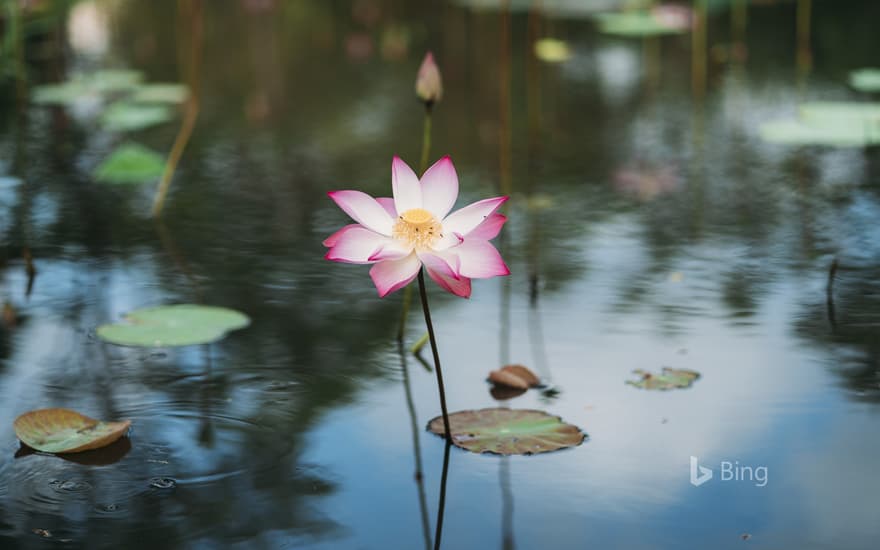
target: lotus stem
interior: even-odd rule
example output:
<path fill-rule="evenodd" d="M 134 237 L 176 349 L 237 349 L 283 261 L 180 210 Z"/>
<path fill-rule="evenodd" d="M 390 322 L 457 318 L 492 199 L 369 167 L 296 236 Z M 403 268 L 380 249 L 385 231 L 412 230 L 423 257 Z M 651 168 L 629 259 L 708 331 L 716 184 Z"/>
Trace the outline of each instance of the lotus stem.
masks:
<path fill-rule="evenodd" d="M 435 371 L 437 376 L 438 388 L 446 440 L 451 444 L 451 432 L 448 415 L 441 366 L 433 327 L 428 303 L 424 275 L 424 269 L 421 269 L 418 274 L 418 279 L 421 301 L 430 342 L 433 355 Z"/>
<path fill-rule="evenodd" d="M 193 0 L 188 4 L 192 39 L 189 68 L 189 94 L 186 102 L 184 119 L 168 157 L 164 171 L 156 192 L 152 209 L 152 215 L 157 218 L 161 215 L 166 196 L 178 164 L 189 141 L 193 131 L 199 111 L 199 96 L 200 92 L 199 77 L 201 58 L 203 21 L 202 20 L 202 0 Z"/>

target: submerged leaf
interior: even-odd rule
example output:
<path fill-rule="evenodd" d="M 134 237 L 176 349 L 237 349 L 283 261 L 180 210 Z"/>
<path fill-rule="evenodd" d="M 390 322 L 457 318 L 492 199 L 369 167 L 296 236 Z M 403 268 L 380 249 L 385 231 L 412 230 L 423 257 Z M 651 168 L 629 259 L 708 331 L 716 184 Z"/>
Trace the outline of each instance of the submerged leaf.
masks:
<path fill-rule="evenodd" d="M 102 126 L 105 130 L 119 132 L 136 131 L 167 122 L 172 118 L 173 112 L 168 106 L 159 104 L 148 104 L 123 101 L 114 104 L 101 115 Z"/>
<path fill-rule="evenodd" d="M 246 327 L 250 324 L 250 319 L 245 315 L 235 310 L 219 307 L 183 304 L 140 309 L 127 314 L 123 323 L 101 325 L 97 330 L 97 335 L 105 341 L 116 345 L 146 347 L 184 346 L 214 342 L 223 338 L 228 332 Z"/>
<path fill-rule="evenodd" d="M 52 453 L 74 453 L 103 447 L 116 441 L 127 432 L 131 424 L 129 420 L 117 422 L 104 422 L 80 414 L 71 410 L 60 408 L 51 408 L 31 411 L 20 416 L 14 421 L 14 429 L 18 438 L 27 446 L 40 451 Z"/>
<path fill-rule="evenodd" d="M 639 375 L 640 379 L 636 381 L 626 381 L 626 384 L 632 385 L 643 389 L 656 390 L 668 390 L 678 388 L 686 388 L 691 386 L 700 376 L 698 372 L 686 369 L 676 369 L 664 367 L 661 374 L 655 374 L 638 369 L 632 373 Z"/>
<path fill-rule="evenodd" d="M 492 453 L 504 455 L 527 455 L 553 451 L 565 448 L 578 446 L 586 439 L 586 435 L 577 427 L 563 422 L 560 417 L 550 415 L 543 411 L 501 408 L 489 408 L 478 410 L 461 411 L 449 415 L 452 443 L 459 447 L 475 453 Z M 440 415 L 428 423 L 428 430 L 441 436 L 445 433 L 443 419 Z"/>
<path fill-rule="evenodd" d="M 94 174 L 96 179 L 101 182 L 119 184 L 133 184 L 149 182 L 160 177 L 165 169 L 165 161 L 163 157 L 151 150 L 138 144 L 130 143 L 120 146 L 106 159 L 97 167 Z"/>

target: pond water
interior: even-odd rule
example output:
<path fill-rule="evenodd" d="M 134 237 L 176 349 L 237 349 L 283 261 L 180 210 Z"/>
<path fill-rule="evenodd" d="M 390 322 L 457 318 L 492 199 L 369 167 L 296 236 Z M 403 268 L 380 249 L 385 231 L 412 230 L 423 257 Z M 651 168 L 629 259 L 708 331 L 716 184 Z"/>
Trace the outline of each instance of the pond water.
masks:
<path fill-rule="evenodd" d="M 764 120 L 793 116 L 802 100 L 870 100 L 846 86 L 848 71 L 878 64 L 880 5 L 874 1 L 813 2 L 808 47 L 797 52 L 797 2 L 753 2 L 741 35 L 721 1 L 710 9 L 705 59 L 693 56 L 691 34 L 645 39 L 602 35 L 579 2 L 515 2 L 509 15 L 490 2 L 204 1 L 200 113 L 167 199 L 162 224 L 149 216 L 154 186 L 109 186 L 94 179 L 93 169 L 117 144 L 132 140 L 164 153 L 170 149 L 181 119 L 130 134 L 104 132 L 85 108 L 46 107 L 19 98 L 15 79 L 3 80 L 0 110 L 0 290 L 18 318 L 0 332 L 0 548 L 431 548 L 440 501 L 445 443 L 423 427 L 440 412 L 434 376 L 395 342 L 402 293 L 379 300 L 364 267 L 326 262 L 321 241 L 347 221 L 325 192 L 345 188 L 388 196 L 392 154 L 418 165 L 424 112 L 412 92 L 423 52 L 432 48 L 443 73 L 445 96 L 434 108 L 432 159 L 450 153 L 462 181 L 459 203 L 510 193 L 507 224 L 498 243 L 512 276 L 476 282 L 469 301 L 429 288 L 451 411 L 496 406 L 485 379 L 489 371 L 511 362 L 531 366 L 558 394 L 530 390 L 504 406 L 543 409 L 583 429 L 590 438 L 578 448 L 535 456 L 475 455 L 452 447 L 448 456 L 442 538 L 444 548 L 877 548 L 880 525 L 880 216 L 880 157 L 876 148 L 796 147 L 764 143 L 758 130 Z M 171 0 L 103 1 L 78 3 L 26 43 L 25 60 L 31 85 L 61 81 L 69 74 L 109 67 L 140 70 L 152 82 L 182 81 L 192 22 Z M 148 350 L 110 346 L 96 339 L 94 328 L 139 307 L 181 301 L 233 307 L 250 315 L 253 325 L 209 346 Z M 21 455 L 11 422 L 19 413 L 45 407 L 68 407 L 102 419 L 132 419 L 130 438 L 78 461 L 40 454 Z M 634 368 L 658 372 L 663 366 L 698 370 L 702 376 L 689 389 L 661 392 L 626 385 Z M 531 52 L 541 36 L 564 40 L 571 54 L 563 63 L 541 62 Z M 690 484 L 691 456 L 715 473 L 704 485 Z M 407 345 L 424 333 L 417 306 L 406 328 Z M 32 252 L 36 275 L 29 288 L 24 250 Z M 706 79 L 692 78 L 692 66 L 706 66 Z"/>

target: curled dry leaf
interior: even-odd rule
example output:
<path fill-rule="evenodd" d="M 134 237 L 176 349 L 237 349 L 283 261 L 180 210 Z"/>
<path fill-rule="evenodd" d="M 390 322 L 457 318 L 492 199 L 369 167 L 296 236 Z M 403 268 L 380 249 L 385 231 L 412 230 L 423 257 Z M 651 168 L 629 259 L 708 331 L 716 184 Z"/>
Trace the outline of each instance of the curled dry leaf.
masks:
<path fill-rule="evenodd" d="M 527 382 L 515 374 L 503 369 L 499 370 L 491 371 L 489 375 L 489 381 L 495 385 L 508 387 L 510 388 L 524 390 L 528 389 L 529 385 Z"/>
<path fill-rule="evenodd" d="M 536 387 L 540 385 L 540 380 L 531 370 L 524 366 L 515 364 L 504 366 L 501 370 L 512 374 L 523 380 L 530 387 Z"/>
<path fill-rule="evenodd" d="M 521 365 L 507 365 L 498 370 L 491 371 L 488 378 L 495 388 L 507 388 L 524 391 L 540 385 L 540 380 L 531 370 Z M 507 399 L 520 394 L 514 395 L 506 395 L 501 399 Z"/>
<path fill-rule="evenodd" d="M 27 446 L 40 451 L 51 453 L 75 453 L 107 446 L 126 434 L 131 424 L 129 420 L 114 422 L 104 422 L 86 416 L 71 410 L 60 408 L 52 408 L 31 411 L 20 415 L 14 422 L 14 430 L 19 439 Z"/>

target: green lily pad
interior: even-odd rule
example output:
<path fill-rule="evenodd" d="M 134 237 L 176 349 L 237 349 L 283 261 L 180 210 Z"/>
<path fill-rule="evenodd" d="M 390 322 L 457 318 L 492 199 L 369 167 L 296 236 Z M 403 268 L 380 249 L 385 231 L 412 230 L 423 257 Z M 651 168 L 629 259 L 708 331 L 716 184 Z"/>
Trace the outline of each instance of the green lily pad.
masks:
<path fill-rule="evenodd" d="M 551 38 L 543 38 L 536 41 L 534 45 L 534 52 L 536 57 L 541 60 L 550 63 L 560 63 L 566 61 L 571 58 L 572 54 L 571 50 L 568 44 L 562 40 Z"/>
<path fill-rule="evenodd" d="M 189 93 L 188 87 L 182 84 L 164 83 L 159 83 L 155 84 L 145 84 L 138 87 L 130 100 L 138 103 L 158 103 L 179 104 L 185 102 Z"/>
<path fill-rule="evenodd" d="M 138 71 L 130 70 L 107 69 L 105 70 L 99 70 L 90 74 L 79 74 L 75 76 L 75 79 L 89 82 L 94 89 L 102 93 L 106 93 L 121 92 L 131 90 L 137 87 L 143 79 L 143 73 Z"/>
<path fill-rule="evenodd" d="M 850 86 L 858 91 L 868 93 L 880 93 L 880 68 L 863 68 L 851 72 L 849 76 L 849 82 Z"/>
<path fill-rule="evenodd" d="M 116 441 L 128 431 L 131 422 L 127 420 L 118 422 L 104 422 L 83 415 L 71 410 L 60 408 L 33 410 L 16 418 L 13 425 L 17 437 L 30 448 L 49 453 L 74 453 L 104 447 Z"/>
<path fill-rule="evenodd" d="M 487 409 L 461 411 L 449 415 L 451 434 L 453 444 L 463 449 L 477 453 L 491 453 L 503 455 L 527 455 L 554 451 L 580 445 L 587 437 L 578 427 L 563 422 L 561 418 L 538 410 L 498 408 L 485 408 Z M 443 436 L 445 432 L 442 415 L 429 421 L 428 430 L 435 434 Z"/>
<path fill-rule="evenodd" d="M 698 372 L 686 369 L 676 369 L 664 367 L 661 374 L 656 374 L 637 369 L 632 373 L 639 375 L 640 379 L 636 381 L 626 381 L 626 384 L 632 385 L 642 389 L 655 390 L 667 390 L 679 388 L 688 388 L 701 376 Z"/>
<path fill-rule="evenodd" d="M 115 103 L 106 110 L 101 117 L 102 128 L 109 131 L 120 132 L 136 131 L 167 122 L 173 117 L 173 111 L 167 105 L 157 104 L 147 104 L 124 101 Z"/>
<path fill-rule="evenodd" d="M 36 86 L 33 91 L 32 100 L 34 103 L 42 105 L 71 105 L 77 102 L 90 97 L 98 98 L 101 96 L 95 90 L 84 83 L 79 81 L 69 81 L 58 84 L 51 84 Z"/>
<path fill-rule="evenodd" d="M 685 26 L 671 24 L 650 11 L 627 11 L 618 13 L 604 13 L 596 16 L 600 31 L 607 34 L 629 37 L 643 37 L 678 34 L 686 33 L 689 29 Z"/>
<path fill-rule="evenodd" d="M 120 146 L 96 168 L 94 175 L 97 180 L 104 183 L 121 184 L 139 184 L 155 180 L 161 176 L 165 168 L 165 159 L 157 153 L 141 145 L 130 143 Z"/>
<path fill-rule="evenodd" d="M 802 104 L 799 108 L 799 118 L 791 120 L 777 120 L 762 124 L 760 131 L 762 138 L 769 142 L 794 145 L 822 145 L 842 147 L 859 147 L 880 144 L 880 103 L 852 102 L 811 102 Z"/>
<path fill-rule="evenodd" d="M 102 340 L 115 345 L 145 347 L 160 347 L 183 346 L 209 343 L 222 339 L 228 332 L 246 327 L 250 324 L 250 319 L 244 314 L 234 310 L 220 307 L 184 304 L 153 307 L 137 310 L 126 315 L 124 322 L 116 324 L 106 324 L 98 327 L 97 334 Z"/>

